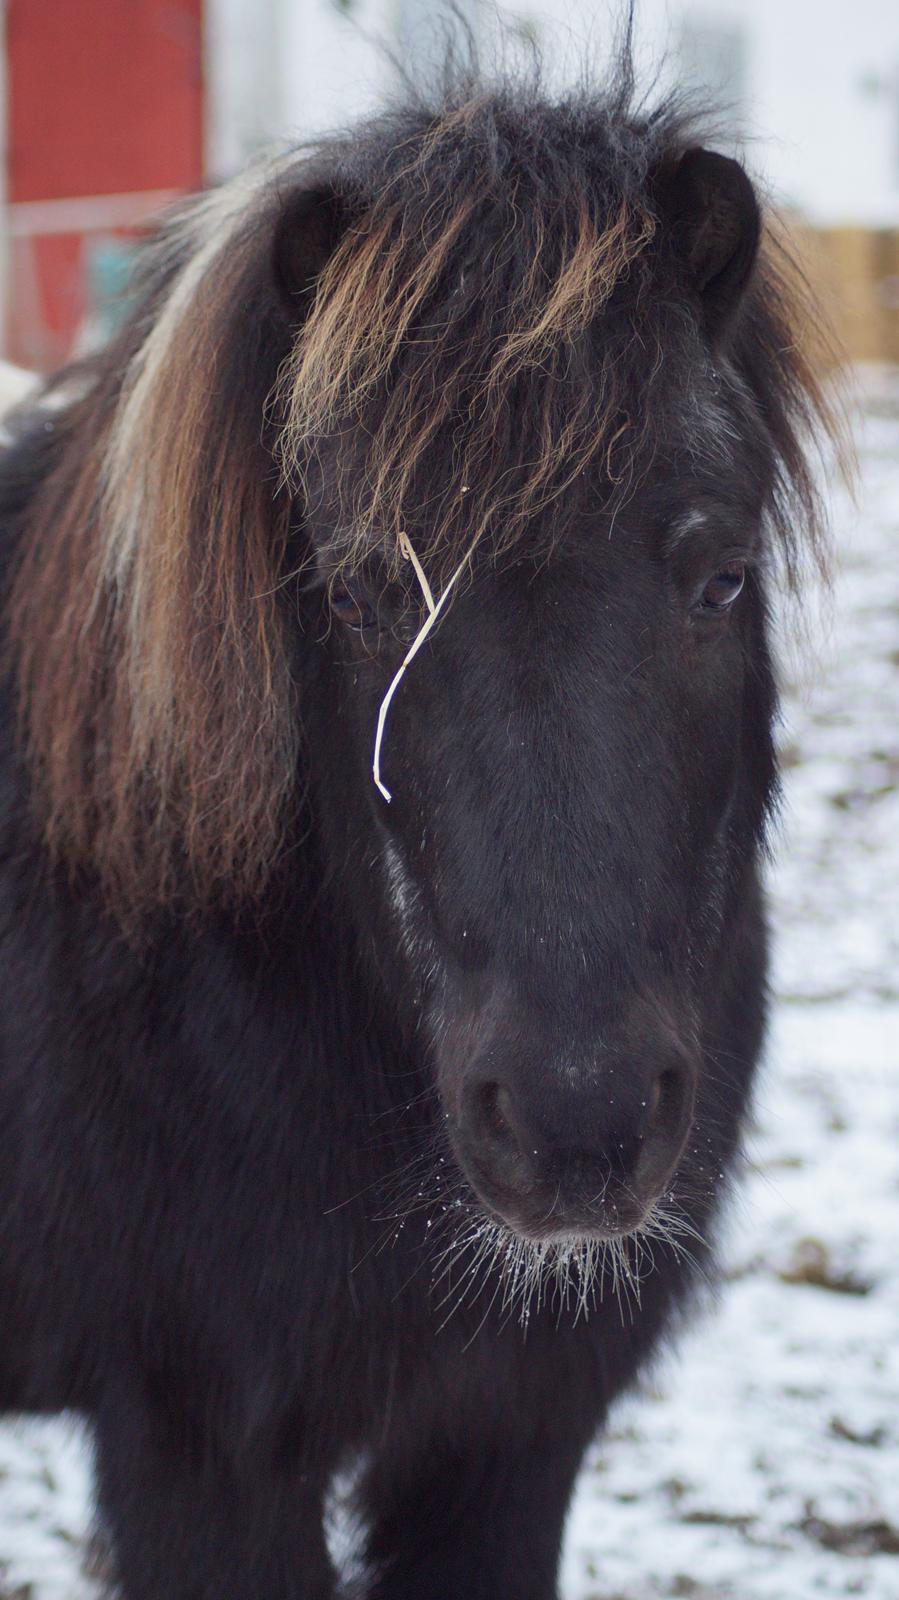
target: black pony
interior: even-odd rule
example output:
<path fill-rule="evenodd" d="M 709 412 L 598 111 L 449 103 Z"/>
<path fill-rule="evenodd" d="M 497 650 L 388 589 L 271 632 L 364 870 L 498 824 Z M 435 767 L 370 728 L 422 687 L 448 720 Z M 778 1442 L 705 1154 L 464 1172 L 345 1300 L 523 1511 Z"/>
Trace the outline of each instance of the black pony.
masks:
<path fill-rule="evenodd" d="M 457 83 L 438 104 L 409 103 L 346 138 L 265 166 L 184 209 L 149 248 L 131 320 L 107 351 L 62 375 L 14 424 L 0 472 L 7 601 L 0 854 L 0 1408 L 79 1410 L 95 1429 L 99 1510 L 126 1600 L 324 1600 L 337 1592 L 322 1506 L 337 1474 L 350 1472 L 364 1540 L 365 1594 L 384 1600 L 550 1600 L 571 1489 L 587 1444 L 709 1266 L 709 1234 L 736 1148 L 764 1025 L 765 938 L 758 860 L 776 783 L 766 605 L 772 566 L 796 573 L 817 518 L 803 439 L 829 415 L 803 353 L 797 300 L 743 168 L 702 146 L 685 112 L 635 107 L 626 73 L 605 93 L 552 103 L 533 87 Z"/>

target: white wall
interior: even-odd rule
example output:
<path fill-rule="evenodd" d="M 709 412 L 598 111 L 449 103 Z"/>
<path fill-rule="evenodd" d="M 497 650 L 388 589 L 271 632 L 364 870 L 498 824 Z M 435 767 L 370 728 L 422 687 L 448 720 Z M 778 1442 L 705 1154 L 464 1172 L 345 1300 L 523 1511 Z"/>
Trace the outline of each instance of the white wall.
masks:
<path fill-rule="evenodd" d="M 899 0 L 639 0 L 637 36 L 641 57 L 647 67 L 669 58 L 663 73 L 676 70 L 679 31 L 684 20 L 731 25 L 745 32 L 748 102 L 741 118 L 742 148 L 750 166 L 769 184 L 778 198 L 796 204 L 815 222 L 899 226 Z M 608 31 L 609 6 L 602 0 L 515 0 L 514 10 L 535 20 L 541 38 L 570 56 L 573 40 L 592 37 L 598 46 Z"/>
<path fill-rule="evenodd" d="M 880 226 L 899 226 L 899 5 L 882 0 L 754 0 L 757 8 L 755 126 L 765 142 L 763 166 L 780 192 L 795 199 L 814 221 L 857 222 Z"/>
<path fill-rule="evenodd" d="M 668 7 L 652 3 L 657 29 L 662 27 L 661 13 L 711 15 L 743 23 L 748 37 L 750 102 L 746 123 L 748 160 L 770 183 L 779 198 L 795 202 L 815 222 L 899 226 L 899 5 L 893 0 L 708 0 Z"/>
<path fill-rule="evenodd" d="M 730 25 L 744 31 L 746 102 L 740 116 L 742 147 L 750 164 L 780 199 L 796 204 L 817 222 L 899 226 L 899 4 L 894 0 L 640 0 L 637 34 L 640 57 L 648 69 L 669 57 L 662 76 L 675 70 L 682 23 Z M 414 70 L 437 0 L 209 0 L 210 169 L 215 175 L 232 169 L 266 137 L 304 137 L 347 123 L 389 93 L 395 75 L 373 40 L 381 38 Z M 616 10 L 614 0 L 514 0 L 503 9 L 537 34 L 561 78 L 576 76 L 587 48 L 601 60 Z M 466 13 L 489 32 L 489 7 L 481 0 L 467 0 Z"/>
<path fill-rule="evenodd" d="M 284 139 L 302 140 L 345 125 L 378 103 L 393 77 L 388 60 L 375 48 L 374 39 L 397 43 L 399 0 L 346 0 L 346 11 L 338 0 L 206 0 L 206 63 L 208 90 L 208 170 L 216 177 L 232 171 L 265 142 Z"/>

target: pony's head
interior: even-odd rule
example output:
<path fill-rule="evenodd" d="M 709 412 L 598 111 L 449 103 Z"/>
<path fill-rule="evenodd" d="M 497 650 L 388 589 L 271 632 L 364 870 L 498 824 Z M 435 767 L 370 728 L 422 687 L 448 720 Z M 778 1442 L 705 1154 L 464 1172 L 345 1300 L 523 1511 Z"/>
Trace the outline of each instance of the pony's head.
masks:
<path fill-rule="evenodd" d="M 23 722 L 42 827 L 53 857 L 93 879 L 132 932 L 169 904 L 196 915 L 250 903 L 262 916 L 275 885 L 319 862 L 373 979 L 429 1054 L 453 1155 L 487 1212 L 532 1241 L 616 1236 L 638 1227 L 682 1171 L 704 1172 L 695 1129 L 720 1126 L 749 1066 L 762 961 L 754 868 L 775 786 L 766 596 L 773 567 L 795 574 L 817 513 L 804 436 L 828 411 L 804 355 L 798 306 L 749 179 L 738 163 L 703 147 L 677 107 L 635 112 L 621 93 L 552 104 L 532 92 L 467 86 L 436 107 L 412 106 L 304 157 L 289 157 L 201 200 L 165 229 L 149 256 L 138 308 L 118 341 L 81 376 L 78 396 L 52 417 L 48 472 L 31 505 L 12 613 Z M 371 772 L 378 718 L 381 788 Z M 436 607 L 428 638 L 401 670 Z"/>

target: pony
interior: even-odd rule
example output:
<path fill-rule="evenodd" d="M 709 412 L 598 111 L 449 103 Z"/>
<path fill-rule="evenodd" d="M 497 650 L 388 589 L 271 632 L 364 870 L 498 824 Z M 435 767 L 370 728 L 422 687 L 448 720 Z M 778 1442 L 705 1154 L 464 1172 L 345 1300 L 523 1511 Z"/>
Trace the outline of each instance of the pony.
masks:
<path fill-rule="evenodd" d="M 609 1406 L 670 1335 L 713 1267 L 716 1220 L 733 1174 L 765 1027 L 766 934 L 760 867 L 777 788 L 769 612 L 779 572 L 795 585 L 824 538 L 810 452 L 834 419 L 808 350 L 803 291 L 744 167 L 714 148 L 677 97 L 648 107 L 621 65 L 601 87 L 553 97 L 534 79 L 462 73 L 315 147 L 285 152 L 167 217 L 145 248 L 128 318 L 107 348 L 60 373 L 13 418 L 0 469 L 5 608 L 0 821 L 0 1408 L 83 1413 L 95 1438 L 97 1511 L 124 1600 L 331 1600 L 342 1588 L 325 1521 L 335 1482 L 343 1481 L 360 1531 L 355 1591 L 374 1600 L 551 1600 L 571 1487 Z"/>

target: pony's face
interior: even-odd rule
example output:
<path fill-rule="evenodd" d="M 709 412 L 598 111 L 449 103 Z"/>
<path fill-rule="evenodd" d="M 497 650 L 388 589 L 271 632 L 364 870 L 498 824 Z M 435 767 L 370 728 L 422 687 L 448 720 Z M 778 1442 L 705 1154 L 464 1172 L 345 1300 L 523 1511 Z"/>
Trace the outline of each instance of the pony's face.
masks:
<path fill-rule="evenodd" d="M 351 817 L 348 847 L 357 890 L 381 900 L 398 993 L 410 1001 L 430 1046 L 446 1130 L 455 1158 L 488 1213 L 533 1241 L 614 1236 L 636 1228 L 668 1188 L 691 1132 L 709 1010 L 718 1004 L 721 917 L 755 847 L 771 780 L 770 695 L 759 583 L 758 515 L 747 472 L 703 478 L 684 459 L 681 473 L 660 469 L 618 515 L 586 515 L 579 536 L 538 561 L 521 552 L 494 563 L 485 552 L 461 578 L 425 644 L 404 672 L 389 707 L 380 754 L 388 802 L 373 780 L 373 753 L 381 704 L 427 612 L 412 565 L 401 587 L 376 569 L 320 586 L 318 637 L 339 687 L 336 711 L 347 774 L 340 805 Z M 340 508 L 328 506 L 325 472 L 311 525 L 322 553 Z"/>
<path fill-rule="evenodd" d="M 318 614 L 306 627 L 329 662 L 331 726 L 326 742 L 343 752 L 321 799 L 326 827 L 339 826 L 362 931 L 372 946 L 372 893 L 381 905 L 380 963 L 430 1051 L 451 1152 L 488 1214 L 538 1243 L 617 1237 L 639 1228 L 670 1186 L 694 1127 L 710 1039 L 740 986 L 724 976 L 734 924 L 759 843 L 774 773 L 770 737 L 773 697 L 764 633 L 760 531 L 774 467 L 752 400 L 724 349 L 753 267 L 760 219 L 750 184 L 737 164 L 697 150 L 654 184 L 650 200 L 592 223 L 587 201 L 557 231 L 507 218 L 490 245 L 466 242 L 458 210 L 430 255 L 409 262 L 410 208 L 389 210 L 327 275 L 312 329 L 294 364 L 294 417 L 304 415 L 306 523 L 319 573 Z M 385 699 L 428 614 L 460 565 L 451 595 L 395 689 L 379 742 Z M 616 440 L 635 435 L 623 478 Z M 467 516 L 484 538 L 466 539 Z"/>

